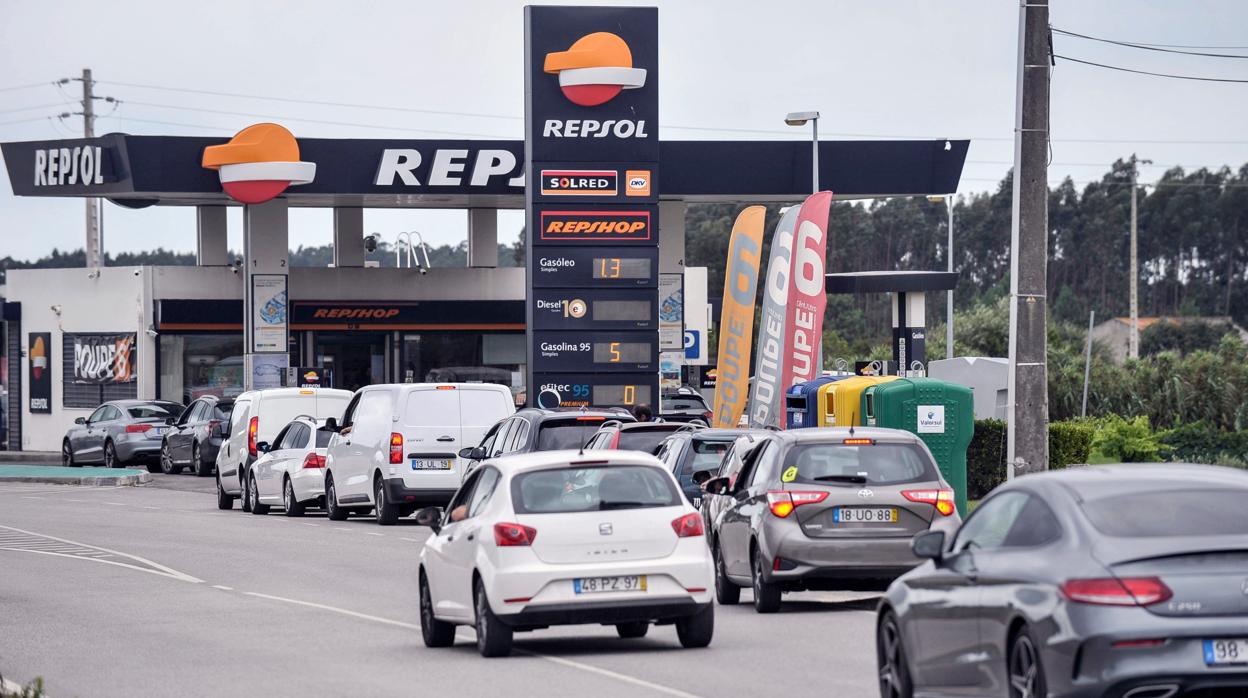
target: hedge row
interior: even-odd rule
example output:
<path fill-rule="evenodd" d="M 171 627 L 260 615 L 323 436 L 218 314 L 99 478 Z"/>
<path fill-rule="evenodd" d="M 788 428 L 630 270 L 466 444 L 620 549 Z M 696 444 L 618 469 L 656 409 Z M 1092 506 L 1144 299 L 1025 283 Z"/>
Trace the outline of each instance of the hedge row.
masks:
<path fill-rule="evenodd" d="M 1003 420 L 988 419 L 975 421 L 975 432 L 967 454 L 968 499 L 980 499 L 1007 478 L 1005 468 L 1007 429 L 1006 424 Z M 1069 465 L 1087 462 L 1091 449 L 1095 430 L 1091 424 L 1070 421 L 1049 423 L 1049 435 L 1050 469 L 1064 468 Z"/>

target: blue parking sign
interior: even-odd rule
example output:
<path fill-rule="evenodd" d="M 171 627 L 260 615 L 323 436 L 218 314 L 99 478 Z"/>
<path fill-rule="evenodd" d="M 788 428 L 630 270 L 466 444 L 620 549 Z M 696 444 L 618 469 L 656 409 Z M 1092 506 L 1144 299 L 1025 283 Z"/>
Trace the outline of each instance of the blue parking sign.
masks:
<path fill-rule="evenodd" d="M 685 354 L 685 359 L 697 359 L 701 353 L 700 349 L 701 343 L 701 330 L 686 330 L 683 334 L 683 338 Z"/>

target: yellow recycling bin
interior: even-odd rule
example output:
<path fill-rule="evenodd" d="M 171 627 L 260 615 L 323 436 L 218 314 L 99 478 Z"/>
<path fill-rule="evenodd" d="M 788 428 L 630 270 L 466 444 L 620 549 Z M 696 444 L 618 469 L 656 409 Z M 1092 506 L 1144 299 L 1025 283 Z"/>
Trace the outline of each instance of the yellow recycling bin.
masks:
<path fill-rule="evenodd" d="M 859 412 L 862 392 L 869 387 L 897 380 L 898 376 L 854 376 L 824 385 L 819 388 L 818 413 L 818 426 L 863 426 L 865 417 Z"/>

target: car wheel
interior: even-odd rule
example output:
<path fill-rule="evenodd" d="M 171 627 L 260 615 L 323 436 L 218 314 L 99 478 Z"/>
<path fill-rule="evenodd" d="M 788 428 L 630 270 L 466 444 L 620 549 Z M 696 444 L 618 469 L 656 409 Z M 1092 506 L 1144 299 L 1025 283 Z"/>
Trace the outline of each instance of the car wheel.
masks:
<path fill-rule="evenodd" d="M 717 542 L 713 549 L 713 556 L 715 567 L 715 589 L 717 602 L 723 605 L 735 605 L 739 603 L 741 588 L 727 578 L 726 571 L 719 545 Z"/>
<path fill-rule="evenodd" d="M 434 615 L 430 589 L 425 575 L 422 569 L 420 576 L 420 609 L 422 638 L 426 647 L 435 648 L 449 647 L 453 645 L 455 638 L 455 625 L 439 620 Z"/>
<path fill-rule="evenodd" d="M 886 611 L 877 629 L 877 664 L 881 698 L 911 698 L 913 694 L 913 687 L 910 676 L 902 638 L 896 616 L 892 611 Z"/>
<path fill-rule="evenodd" d="M 636 621 L 638 622 L 620 623 L 615 626 L 619 637 L 626 639 L 634 639 L 644 637 L 648 632 L 650 625 L 647 621 Z"/>
<path fill-rule="evenodd" d="M 65 439 L 62 446 L 62 465 L 68 467 L 80 467 L 80 465 L 74 461 L 73 450 L 69 440 Z"/>
<path fill-rule="evenodd" d="M 234 497 L 225 492 L 219 477 L 216 479 L 217 501 L 218 510 L 231 510 L 233 506 Z"/>
<path fill-rule="evenodd" d="M 328 477 L 326 484 L 325 507 L 328 519 L 335 521 L 342 521 L 347 519 L 349 514 L 347 510 L 337 504 L 336 489 L 332 477 Z"/>
<path fill-rule="evenodd" d="M 763 555 L 755 548 L 752 558 L 752 581 L 755 610 L 759 613 L 775 613 L 780 609 L 781 601 L 781 590 L 779 585 L 765 580 L 764 575 Z"/>
<path fill-rule="evenodd" d="M 269 511 L 270 505 L 260 503 L 258 496 L 258 488 L 255 476 L 252 474 L 248 480 L 248 498 L 250 501 L 251 513 L 255 515 L 266 515 Z"/>
<path fill-rule="evenodd" d="M 475 583 L 474 603 L 476 611 L 475 625 L 476 629 L 478 650 L 483 657 L 501 657 L 510 654 L 513 638 L 513 632 L 511 628 L 500 621 L 494 614 L 490 606 L 481 580 L 477 579 Z"/>
<path fill-rule="evenodd" d="M 283 503 L 286 516 L 291 517 L 299 517 L 304 515 L 306 508 L 304 504 L 298 501 L 293 490 L 293 483 L 288 477 L 284 479 L 283 494 Z"/>
<path fill-rule="evenodd" d="M 379 475 L 374 481 L 374 487 L 376 522 L 380 525 L 392 525 L 396 523 L 398 518 L 398 511 L 397 506 L 391 503 L 386 499 L 384 481 Z"/>
<path fill-rule="evenodd" d="M 1038 648 L 1026 626 L 1022 626 L 1016 631 L 1011 640 L 1008 652 L 1007 669 L 1010 698 L 1041 698 L 1047 695 L 1045 676 Z"/>
<path fill-rule="evenodd" d="M 160 453 L 160 462 L 161 470 L 164 474 L 173 475 L 179 474 L 182 470 L 182 466 L 174 465 L 168 443 L 163 442 Z"/>
<path fill-rule="evenodd" d="M 122 466 L 118 459 L 113 442 L 110 440 L 106 440 L 104 447 L 104 466 L 110 468 L 118 468 Z"/>
<path fill-rule="evenodd" d="M 205 463 L 202 458 L 201 449 L 199 443 L 195 443 L 192 448 L 192 466 L 197 477 L 206 477 L 212 475 L 213 463 Z"/>
<path fill-rule="evenodd" d="M 714 628 L 714 604 L 708 603 L 704 609 L 692 615 L 676 620 L 676 627 L 678 638 L 682 646 L 686 648 L 703 648 L 708 646 L 712 640 Z"/>

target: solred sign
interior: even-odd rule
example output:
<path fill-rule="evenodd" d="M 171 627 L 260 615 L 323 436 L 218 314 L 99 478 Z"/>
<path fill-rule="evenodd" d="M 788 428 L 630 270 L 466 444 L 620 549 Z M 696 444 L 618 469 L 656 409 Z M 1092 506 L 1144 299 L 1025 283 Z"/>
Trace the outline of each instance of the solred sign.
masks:
<path fill-rule="evenodd" d="M 541 174 L 541 194 L 548 196 L 612 196 L 618 194 L 618 185 L 619 175 L 617 170 L 570 170 L 542 169 Z"/>

